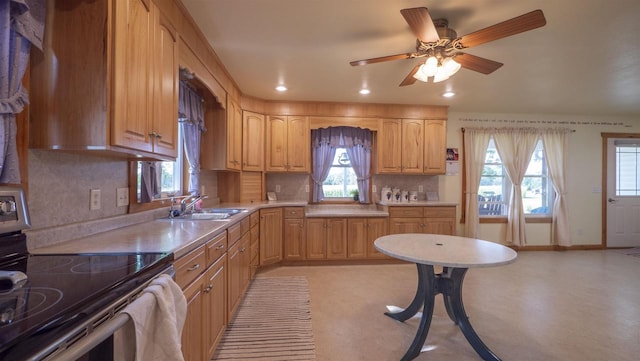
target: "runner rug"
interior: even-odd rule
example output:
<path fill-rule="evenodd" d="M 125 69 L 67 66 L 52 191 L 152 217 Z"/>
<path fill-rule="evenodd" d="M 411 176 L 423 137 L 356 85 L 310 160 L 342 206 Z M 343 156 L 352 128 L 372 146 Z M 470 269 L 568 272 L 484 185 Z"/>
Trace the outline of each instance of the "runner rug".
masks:
<path fill-rule="evenodd" d="M 303 277 L 267 277 L 254 279 L 249 288 L 233 320 L 231 320 L 212 360 L 258 360 L 263 361 L 315 360 L 315 349 L 311 321 L 309 292 L 307 279 Z"/>

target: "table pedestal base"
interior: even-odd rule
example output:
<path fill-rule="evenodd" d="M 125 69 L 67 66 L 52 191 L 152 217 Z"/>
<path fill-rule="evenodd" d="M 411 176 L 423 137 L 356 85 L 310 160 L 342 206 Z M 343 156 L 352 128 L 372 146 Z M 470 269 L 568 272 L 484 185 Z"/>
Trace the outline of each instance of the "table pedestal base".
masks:
<path fill-rule="evenodd" d="M 457 325 L 476 352 L 486 361 L 501 361 L 498 357 L 483 343 L 472 327 L 465 312 L 462 300 L 462 283 L 468 268 L 458 268 L 444 267 L 442 273 L 436 275 L 432 265 L 416 264 L 418 272 L 418 282 L 416 294 L 410 305 L 401 312 L 385 312 L 386 315 L 396 320 L 403 322 L 411 318 L 422 308 L 422 316 L 417 333 L 410 347 L 401 360 L 406 361 L 416 358 L 420 353 L 427 336 L 433 314 L 435 295 L 442 294 L 444 303 L 448 316 Z"/>

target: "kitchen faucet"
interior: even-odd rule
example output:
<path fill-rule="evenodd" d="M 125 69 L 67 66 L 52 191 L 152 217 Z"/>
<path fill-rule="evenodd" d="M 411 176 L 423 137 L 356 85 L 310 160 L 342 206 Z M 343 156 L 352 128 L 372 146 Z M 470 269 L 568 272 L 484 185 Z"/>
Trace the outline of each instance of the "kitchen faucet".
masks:
<path fill-rule="evenodd" d="M 206 195 L 192 195 L 182 199 L 180 203 L 180 214 L 184 214 L 188 212 L 192 212 L 197 202 L 209 197 Z M 188 203 L 186 202 L 191 199 L 194 199 L 190 202 Z"/>

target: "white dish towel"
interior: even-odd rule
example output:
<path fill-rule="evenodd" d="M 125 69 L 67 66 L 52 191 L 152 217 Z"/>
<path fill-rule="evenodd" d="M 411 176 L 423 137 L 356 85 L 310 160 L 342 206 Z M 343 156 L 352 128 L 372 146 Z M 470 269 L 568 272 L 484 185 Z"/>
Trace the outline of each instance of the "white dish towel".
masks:
<path fill-rule="evenodd" d="M 144 289 L 140 296 L 121 311 L 129 315 L 133 324 L 129 322 L 114 335 L 114 342 L 122 346 L 115 356 L 117 360 L 154 361 L 184 361 L 181 349 L 181 334 L 185 322 L 187 306 L 186 300 L 179 286 L 174 282 L 170 276 L 163 274 L 154 279 L 148 287 Z M 132 344 L 135 338 L 135 346 Z M 135 358 L 131 355 L 135 352 Z"/>

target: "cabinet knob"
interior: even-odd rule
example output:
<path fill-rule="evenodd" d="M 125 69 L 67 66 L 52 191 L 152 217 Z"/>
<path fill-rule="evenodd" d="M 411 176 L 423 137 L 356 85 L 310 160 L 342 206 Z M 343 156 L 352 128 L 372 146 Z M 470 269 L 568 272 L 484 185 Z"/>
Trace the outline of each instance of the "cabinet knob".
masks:
<path fill-rule="evenodd" d="M 222 244 L 216 247 L 217 250 L 221 250 L 224 249 L 225 245 L 224 247 L 224 244 Z"/>
<path fill-rule="evenodd" d="M 213 284 L 209 284 L 204 290 L 205 293 L 209 293 L 213 288 Z"/>
<path fill-rule="evenodd" d="M 197 263 L 192 266 L 192 267 L 187 269 L 187 271 L 194 271 L 199 269 L 201 264 Z"/>

